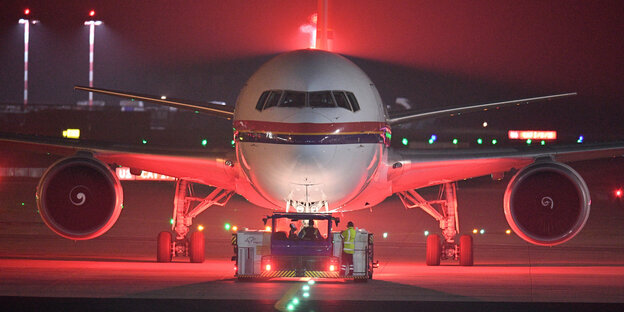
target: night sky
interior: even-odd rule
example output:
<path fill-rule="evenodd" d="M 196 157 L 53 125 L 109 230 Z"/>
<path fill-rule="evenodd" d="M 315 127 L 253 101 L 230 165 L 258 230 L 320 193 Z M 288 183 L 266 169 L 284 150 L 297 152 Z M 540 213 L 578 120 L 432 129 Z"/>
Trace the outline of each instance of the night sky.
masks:
<path fill-rule="evenodd" d="M 330 0 L 330 25 L 333 30 L 332 50 L 347 56 L 363 68 L 377 85 L 385 102 L 390 104 L 397 97 L 408 97 L 418 108 L 475 103 L 574 91 L 581 95 L 570 101 L 581 116 L 593 111 L 621 113 L 623 101 L 624 45 L 624 1 L 404 1 Z M 70 103 L 87 98 L 86 93 L 73 92 L 73 84 L 88 85 L 88 27 L 82 24 L 93 7 L 104 24 L 96 28 L 94 86 L 204 101 L 220 99 L 232 104 L 245 81 L 264 61 L 282 52 L 307 47 L 308 36 L 298 30 L 316 10 L 317 0 L 205 1 L 126 0 L 122 1 L 4 1 L 0 2 L 1 23 L 0 28 L 0 103 L 20 103 L 22 98 L 23 26 L 16 23 L 27 6 L 41 23 L 31 27 L 29 97 L 31 103 Z M 114 103 L 116 99 L 99 97 Z"/>

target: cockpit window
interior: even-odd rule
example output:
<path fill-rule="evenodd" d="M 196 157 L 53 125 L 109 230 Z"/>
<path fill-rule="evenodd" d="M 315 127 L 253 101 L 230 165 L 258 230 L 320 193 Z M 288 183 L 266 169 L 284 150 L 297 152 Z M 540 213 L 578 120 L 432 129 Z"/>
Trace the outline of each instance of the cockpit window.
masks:
<path fill-rule="evenodd" d="M 302 107 L 306 106 L 305 101 L 306 103 L 306 93 L 304 92 L 290 91 L 285 91 L 284 96 L 281 102 L 280 101 L 279 107 Z"/>
<path fill-rule="evenodd" d="M 338 107 L 346 109 L 353 112 L 360 110 L 359 105 L 353 93 L 344 91 L 324 91 L 304 92 L 288 90 L 270 90 L 262 93 L 255 108 L 260 111 L 276 106 L 279 107 L 301 107 L 324 108 L 329 108 Z"/>
<path fill-rule="evenodd" d="M 350 106 L 348 101 L 344 92 L 340 91 L 334 91 L 332 92 L 338 106 L 344 108 L 348 110 L 352 110 L 351 106 Z"/>
<path fill-rule="evenodd" d="M 262 93 L 257 103 L 256 108 L 256 109 L 260 111 L 263 109 L 264 103 L 265 103 L 268 96 L 271 91 L 266 91 Z"/>
<path fill-rule="evenodd" d="M 311 92 L 307 95 L 309 96 L 308 101 L 310 107 L 336 107 L 336 106 L 335 102 L 334 102 L 330 91 L 321 91 L 319 92 Z"/>
<path fill-rule="evenodd" d="M 282 93 L 282 91 L 270 91 L 270 94 L 269 94 L 263 109 L 266 109 L 275 106 L 278 104 Z"/>
<path fill-rule="evenodd" d="M 359 104 L 358 103 L 353 93 L 349 92 L 346 92 L 347 96 L 349 99 L 349 100 L 354 112 L 360 110 Z"/>

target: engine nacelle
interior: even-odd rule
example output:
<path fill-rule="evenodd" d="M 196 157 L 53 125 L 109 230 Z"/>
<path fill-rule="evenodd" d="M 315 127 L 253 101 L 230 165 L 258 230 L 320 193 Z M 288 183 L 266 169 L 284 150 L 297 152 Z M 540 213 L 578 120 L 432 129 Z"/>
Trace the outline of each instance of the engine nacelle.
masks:
<path fill-rule="evenodd" d="M 524 168 L 515 175 L 508 184 L 504 198 L 504 210 L 507 221 L 516 234 L 526 241 L 537 245 L 552 246 L 565 242 L 574 237 L 584 226 L 589 216 L 591 201 L 589 191 L 586 184 L 580 175 L 570 167 L 564 164 L 552 161 L 539 161 Z"/>
<path fill-rule="evenodd" d="M 123 198 L 123 193 L 121 185 L 114 172 L 105 164 L 91 157 L 78 155 L 62 159 L 50 166 L 43 175 L 37 188 L 37 204 L 42 219 L 49 228 L 59 235 L 72 240 L 83 240 L 95 238 L 103 234 L 111 228 L 119 217 L 122 208 Z"/>

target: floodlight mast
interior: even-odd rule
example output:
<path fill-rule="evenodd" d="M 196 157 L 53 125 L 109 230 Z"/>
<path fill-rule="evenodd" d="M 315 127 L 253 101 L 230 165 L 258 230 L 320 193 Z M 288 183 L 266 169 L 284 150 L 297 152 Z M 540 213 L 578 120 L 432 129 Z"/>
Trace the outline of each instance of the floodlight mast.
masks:
<path fill-rule="evenodd" d="M 89 44 L 90 49 L 89 56 L 89 87 L 93 87 L 93 73 L 94 51 L 94 46 L 95 26 L 99 26 L 103 23 L 101 21 L 89 20 L 90 21 L 85 21 L 84 25 L 88 26 L 90 27 Z M 88 105 L 91 110 L 93 103 L 93 93 L 89 91 L 89 100 Z M 95 10 L 91 10 L 88 15 L 92 18 L 95 14 Z"/>
<path fill-rule="evenodd" d="M 28 103 L 28 66 L 29 44 L 29 31 L 30 33 L 29 27 L 30 23 L 35 24 L 39 22 L 38 20 L 30 20 L 26 18 L 19 19 L 19 24 L 24 24 L 24 87 L 23 98 L 24 110 L 26 110 Z M 30 13 L 30 9 L 26 8 L 24 11 L 24 15 L 27 17 Z"/>

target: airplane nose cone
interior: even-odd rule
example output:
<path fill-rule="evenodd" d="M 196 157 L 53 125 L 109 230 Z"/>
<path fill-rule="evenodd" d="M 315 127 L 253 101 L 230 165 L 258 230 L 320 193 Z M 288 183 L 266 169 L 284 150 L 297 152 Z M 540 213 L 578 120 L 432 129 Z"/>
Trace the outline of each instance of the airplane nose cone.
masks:
<path fill-rule="evenodd" d="M 294 135 L 298 136 L 302 144 L 291 145 L 292 151 L 283 156 L 287 158 L 284 162 L 292 164 L 289 177 L 289 182 L 293 184 L 302 185 L 315 185 L 322 184 L 325 177 L 323 174 L 325 168 L 330 168 L 336 151 L 336 146 L 327 144 L 305 144 L 306 140 L 318 142 L 320 136 L 327 135 L 327 132 L 320 132 L 318 127 L 312 124 L 324 124 L 331 123 L 330 119 L 319 113 L 312 111 L 304 111 L 285 118 L 284 123 L 305 123 Z"/>

